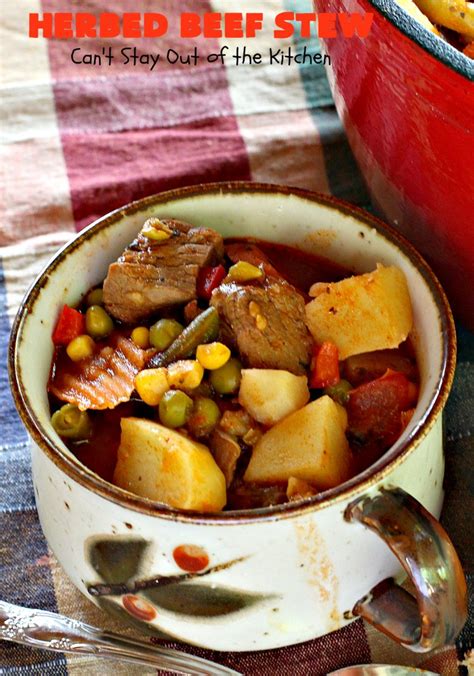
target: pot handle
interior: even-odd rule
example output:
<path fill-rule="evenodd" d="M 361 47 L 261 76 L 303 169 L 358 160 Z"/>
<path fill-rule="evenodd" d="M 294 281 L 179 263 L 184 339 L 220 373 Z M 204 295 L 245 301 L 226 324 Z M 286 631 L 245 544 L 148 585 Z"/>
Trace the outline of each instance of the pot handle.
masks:
<path fill-rule="evenodd" d="M 459 559 L 452 543 L 441 525 L 417 500 L 400 488 L 381 488 L 379 494 L 370 497 L 365 495 L 347 506 L 344 516 L 350 522 L 358 521 L 380 536 L 394 553 L 407 573 L 415 588 L 415 597 L 394 582 L 391 578 L 381 582 L 355 604 L 352 613 L 365 619 L 376 628 L 405 647 L 415 652 L 426 652 L 453 642 L 465 623 L 467 616 L 467 585 Z"/>

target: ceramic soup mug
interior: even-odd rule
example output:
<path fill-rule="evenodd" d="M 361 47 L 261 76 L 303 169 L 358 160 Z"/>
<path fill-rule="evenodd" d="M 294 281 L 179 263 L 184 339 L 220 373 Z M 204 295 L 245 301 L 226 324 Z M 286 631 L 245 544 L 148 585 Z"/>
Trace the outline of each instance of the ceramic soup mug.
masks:
<path fill-rule="evenodd" d="M 18 314 L 12 334 L 10 358 L 11 380 L 17 407 L 32 438 L 33 481 L 40 520 L 51 549 L 74 584 L 94 603 L 140 628 L 208 648 L 230 651 L 259 650 L 294 644 L 326 634 L 361 616 L 413 651 L 425 651 L 454 640 L 466 617 L 466 584 L 459 561 L 450 540 L 437 521 L 443 497 L 442 411 L 452 382 L 455 359 L 455 335 L 449 305 L 434 275 L 413 248 L 389 227 L 358 210 L 330 198 L 284 187 L 238 183 L 198 186 L 152 196 L 115 211 L 83 231 L 53 259 L 29 291 Z M 219 230 L 224 236 L 254 236 L 299 247 L 333 260 L 358 273 L 373 270 L 377 262 L 401 267 L 408 281 L 415 319 L 413 338 L 421 373 L 421 393 L 414 417 L 394 446 L 367 470 L 342 485 L 305 500 L 257 510 L 204 514 L 179 512 L 131 494 L 106 482 L 80 464 L 51 427 L 47 383 L 53 351 L 51 336 L 61 304 L 75 305 L 87 290 L 104 279 L 109 263 L 118 257 L 149 216 L 172 217 Z M 416 599 L 397 585 L 407 573 L 416 588 Z"/>

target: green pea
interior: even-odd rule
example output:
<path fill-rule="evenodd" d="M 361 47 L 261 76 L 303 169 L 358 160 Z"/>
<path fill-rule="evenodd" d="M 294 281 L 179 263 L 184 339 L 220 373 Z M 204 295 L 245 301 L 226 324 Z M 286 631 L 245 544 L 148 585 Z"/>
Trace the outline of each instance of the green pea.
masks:
<path fill-rule="evenodd" d="M 159 319 L 150 329 L 149 339 L 152 346 L 161 351 L 166 350 L 182 332 L 184 328 L 178 321 L 171 319 Z"/>
<path fill-rule="evenodd" d="M 196 437 L 208 436 L 219 422 L 221 416 L 219 408 L 215 401 L 210 398 L 203 397 L 199 397 L 195 400 L 193 410 L 188 422 L 188 430 Z"/>
<path fill-rule="evenodd" d="M 104 338 L 112 332 L 114 327 L 113 320 L 101 306 L 97 305 L 90 306 L 86 313 L 86 325 L 87 333 L 95 339 L 99 339 Z"/>
<path fill-rule="evenodd" d="M 87 295 L 86 300 L 87 306 L 99 305 L 103 305 L 103 292 L 102 288 L 92 289 Z"/>
<path fill-rule="evenodd" d="M 211 371 L 210 377 L 210 381 L 214 389 L 220 394 L 233 394 L 239 389 L 241 377 L 241 364 L 237 359 L 231 358 L 227 363 L 218 369 Z"/>
<path fill-rule="evenodd" d="M 52 426 L 58 434 L 62 437 L 77 441 L 85 439 L 89 437 L 92 429 L 90 419 L 87 411 L 81 411 L 75 406 L 67 403 L 54 413 L 51 419 Z"/>
<path fill-rule="evenodd" d="M 170 390 L 163 395 L 159 405 L 159 417 L 162 424 L 170 428 L 177 428 L 185 425 L 192 411 L 193 405 L 192 399 L 183 392 L 179 390 Z"/>
<path fill-rule="evenodd" d="M 324 393 L 330 396 L 333 400 L 342 405 L 348 404 L 349 397 L 349 393 L 352 388 L 351 384 L 347 380 L 341 379 L 336 385 L 324 388 Z"/>

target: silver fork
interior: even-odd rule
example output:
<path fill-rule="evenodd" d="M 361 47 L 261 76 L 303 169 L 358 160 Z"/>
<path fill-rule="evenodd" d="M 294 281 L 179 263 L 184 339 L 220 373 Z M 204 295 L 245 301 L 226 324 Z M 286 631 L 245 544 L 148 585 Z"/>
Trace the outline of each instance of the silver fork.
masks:
<path fill-rule="evenodd" d="M 26 608 L 0 601 L 0 639 L 29 646 L 33 648 L 112 659 L 144 666 L 159 668 L 190 676 L 242 676 L 238 672 L 205 659 L 188 654 L 181 651 L 154 646 L 146 642 L 125 637 L 118 634 L 103 631 L 80 621 L 47 611 Z"/>

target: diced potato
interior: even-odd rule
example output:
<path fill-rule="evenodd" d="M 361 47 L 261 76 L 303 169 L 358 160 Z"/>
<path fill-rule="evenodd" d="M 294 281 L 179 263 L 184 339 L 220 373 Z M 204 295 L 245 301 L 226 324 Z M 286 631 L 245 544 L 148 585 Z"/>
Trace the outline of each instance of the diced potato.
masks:
<path fill-rule="evenodd" d="M 339 282 L 318 285 L 316 298 L 306 305 L 306 323 L 316 343 L 321 344 L 325 341 L 331 341 L 338 347 L 340 361 L 355 354 L 397 347 L 408 335 L 412 326 L 412 308 L 407 283 L 402 271 L 393 266 L 385 267 L 378 265 L 375 271 L 345 279 Z"/>
<path fill-rule="evenodd" d="M 310 483 L 302 479 L 294 477 L 290 477 L 288 481 L 286 494 L 289 501 L 310 497 L 314 496 L 317 492 Z"/>
<path fill-rule="evenodd" d="M 306 376 L 297 376 L 285 370 L 259 369 L 243 369 L 241 373 L 241 381 L 239 393 L 239 402 L 250 414 L 256 420 L 266 425 L 273 425 L 292 413 L 301 408 L 307 403 L 310 397 Z"/>
<path fill-rule="evenodd" d="M 340 484 L 349 477 L 350 463 L 350 453 L 345 431 L 347 424 L 347 415 L 345 409 L 327 396 L 323 396 L 285 418 L 264 434 L 253 450 L 252 456 L 244 476 L 245 481 L 265 484 L 288 481 L 292 477 L 309 481 L 317 488 L 323 490 Z"/>
<path fill-rule="evenodd" d="M 136 494 L 180 509 L 213 512 L 221 510 L 226 502 L 226 480 L 207 447 L 159 424 L 146 419 L 130 418 L 123 418 L 121 422 L 122 431 L 117 463 L 114 474 L 114 483 L 124 489 Z"/>

